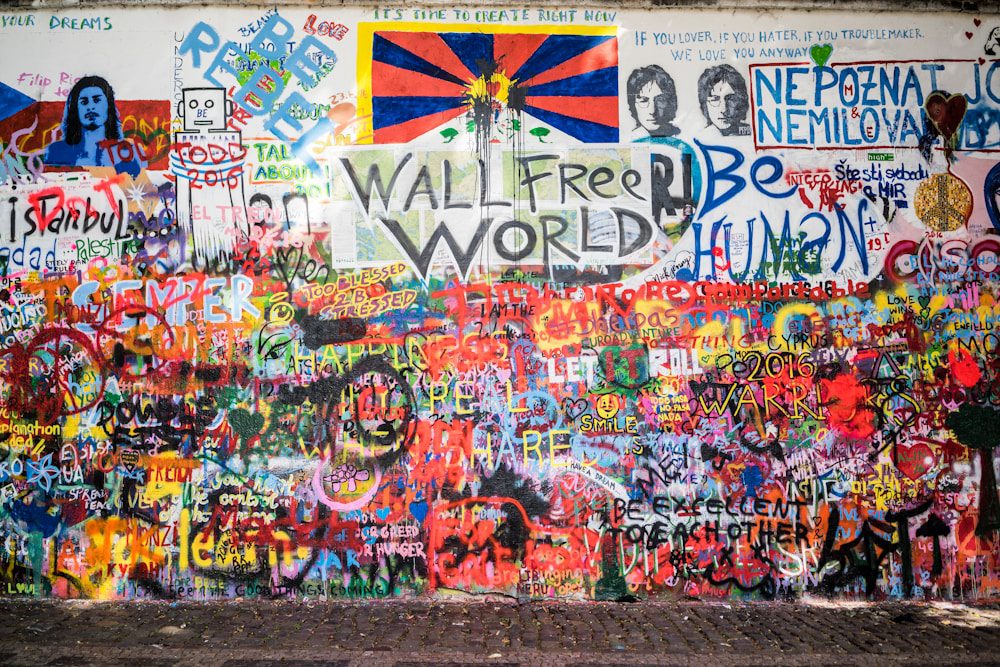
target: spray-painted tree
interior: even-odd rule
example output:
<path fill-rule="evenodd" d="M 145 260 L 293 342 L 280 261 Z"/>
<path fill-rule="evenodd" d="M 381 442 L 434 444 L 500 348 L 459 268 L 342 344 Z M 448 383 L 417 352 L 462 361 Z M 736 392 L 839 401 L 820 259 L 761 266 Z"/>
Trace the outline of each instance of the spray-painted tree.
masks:
<path fill-rule="evenodd" d="M 1000 441 L 1000 410 L 989 407 L 970 404 L 963 404 L 959 409 L 948 416 L 946 424 L 964 446 L 979 451 L 982 471 L 980 486 L 979 517 L 975 533 L 983 538 L 1000 529 L 1000 502 L 998 502 L 996 477 L 993 462 L 993 449 Z"/>

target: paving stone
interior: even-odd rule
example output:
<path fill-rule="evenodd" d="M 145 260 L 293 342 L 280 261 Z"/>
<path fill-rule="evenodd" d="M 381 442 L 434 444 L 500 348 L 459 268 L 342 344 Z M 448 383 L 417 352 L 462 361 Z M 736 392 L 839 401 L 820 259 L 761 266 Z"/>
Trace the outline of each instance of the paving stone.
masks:
<path fill-rule="evenodd" d="M 0 613 L 6 633 L 0 636 L 0 665 L 51 665 L 168 667 L 278 665 L 361 667 L 391 667 L 409 665 L 543 665 L 547 667 L 596 667 L 709 664 L 735 667 L 838 664 L 865 667 L 905 665 L 1000 665 L 995 649 L 1000 643 L 1000 605 L 969 607 L 907 603 L 886 603 L 846 607 L 783 603 L 771 604 L 660 602 L 626 605 L 584 603 L 576 604 L 451 603 L 407 601 L 384 603 L 300 603 L 274 602 L 216 603 L 118 603 L 81 606 L 53 601 L 0 601 Z M 183 629 L 183 633 L 160 633 L 166 627 Z"/>
<path fill-rule="evenodd" d="M 327 661 L 305 660 L 227 660 L 220 665 L 220 667 L 347 667 L 350 662 L 346 660 Z"/>
<path fill-rule="evenodd" d="M 507 662 L 503 663 L 495 662 L 477 662 L 473 663 L 465 662 L 452 662 L 444 663 L 429 661 L 431 662 L 417 662 L 409 661 L 407 662 L 398 662 L 394 663 L 394 667 L 483 667 L 488 664 L 491 667 L 520 667 L 520 663 L 515 663 Z"/>

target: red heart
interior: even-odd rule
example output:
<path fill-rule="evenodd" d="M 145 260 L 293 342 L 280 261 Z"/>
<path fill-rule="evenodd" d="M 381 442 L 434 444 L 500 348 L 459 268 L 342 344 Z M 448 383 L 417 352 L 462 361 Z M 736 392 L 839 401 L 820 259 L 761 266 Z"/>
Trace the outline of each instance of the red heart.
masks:
<path fill-rule="evenodd" d="M 917 443 L 908 447 L 902 446 L 897 447 L 897 467 L 908 479 L 917 480 L 927 473 L 936 464 L 936 458 L 928 445 L 923 443 Z"/>
<path fill-rule="evenodd" d="M 986 61 L 985 58 L 981 57 L 978 58 L 979 64 L 985 64 Z"/>
<path fill-rule="evenodd" d="M 976 27 L 979 27 L 981 24 L 981 20 L 977 18 L 976 17 L 973 21 Z"/>
<path fill-rule="evenodd" d="M 949 96 L 939 92 L 935 92 L 928 96 L 925 102 L 925 109 L 930 120 L 945 140 L 950 141 L 960 126 L 967 109 L 967 100 L 963 94 L 956 94 Z"/>
<path fill-rule="evenodd" d="M 965 32 L 966 37 L 971 40 L 972 36 L 973 38 L 973 33 L 971 32 Z"/>

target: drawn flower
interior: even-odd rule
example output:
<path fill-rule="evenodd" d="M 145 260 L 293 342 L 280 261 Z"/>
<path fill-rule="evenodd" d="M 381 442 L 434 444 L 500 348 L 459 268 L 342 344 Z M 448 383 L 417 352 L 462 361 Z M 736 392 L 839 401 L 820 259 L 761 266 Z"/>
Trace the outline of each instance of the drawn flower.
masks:
<path fill-rule="evenodd" d="M 345 464 L 335 467 L 331 474 L 325 476 L 324 480 L 331 484 L 333 492 L 339 492 L 343 484 L 346 484 L 348 492 L 354 492 L 357 488 L 357 482 L 362 481 L 367 481 L 370 477 L 369 471 L 365 470 L 359 470 L 353 465 L 349 464 Z"/>
<path fill-rule="evenodd" d="M 47 491 L 51 490 L 52 482 L 58 479 L 59 475 L 59 470 L 52 463 L 52 454 L 49 453 L 39 460 L 28 459 L 27 464 L 27 480 L 29 484 L 36 484 Z"/>

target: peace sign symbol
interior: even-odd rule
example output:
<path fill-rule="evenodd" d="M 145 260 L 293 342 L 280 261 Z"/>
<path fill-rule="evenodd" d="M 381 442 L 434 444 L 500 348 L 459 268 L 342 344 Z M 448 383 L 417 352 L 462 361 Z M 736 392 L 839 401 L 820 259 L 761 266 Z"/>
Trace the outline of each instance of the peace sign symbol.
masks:
<path fill-rule="evenodd" d="M 959 179 L 947 173 L 940 173 L 931 176 L 918 185 L 915 197 L 915 206 L 917 217 L 929 228 L 935 231 L 953 231 L 965 225 L 970 216 L 972 204 L 972 195 L 967 185 Z"/>

